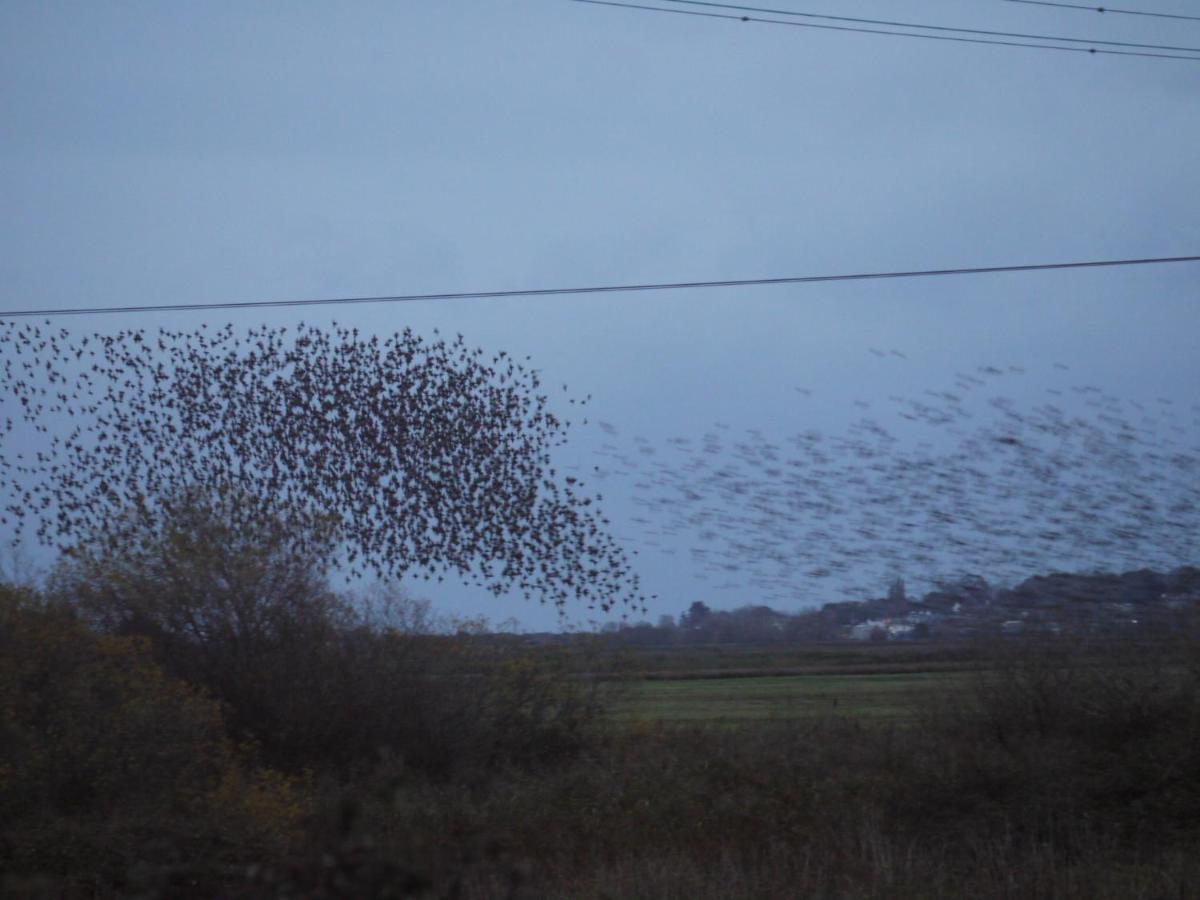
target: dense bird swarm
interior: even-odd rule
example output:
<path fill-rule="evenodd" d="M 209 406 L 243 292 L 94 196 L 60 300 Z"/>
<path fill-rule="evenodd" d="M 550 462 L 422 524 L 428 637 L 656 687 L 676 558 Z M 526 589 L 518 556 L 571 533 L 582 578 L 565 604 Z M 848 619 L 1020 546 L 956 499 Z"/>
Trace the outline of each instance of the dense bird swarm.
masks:
<path fill-rule="evenodd" d="M 1200 404 L 1176 404 L 1165 398 L 1144 405 L 1088 385 L 1032 386 L 1019 366 L 983 366 L 957 376 L 954 386 L 915 397 L 892 395 L 881 411 L 861 400 L 857 421 L 839 435 L 810 430 L 777 439 L 763 430 L 737 431 L 721 423 L 697 438 L 676 437 L 664 445 L 639 436 L 626 444 L 613 424 L 599 422 L 607 438 L 592 477 L 631 483 L 644 542 L 666 554 L 689 553 L 698 578 L 724 589 L 742 589 L 757 602 L 808 603 L 837 592 L 855 600 L 876 594 L 897 575 L 927 587 L 973 575 L 1014 582 L 1044 571 L 1110 571 L 1195 564 L 1200 558 Z M 801 417 L 811 391 L 797 387 L 796 416 Z"/>
<path fill-rule="evenodd" d="M 498 594 L 513 590 L 560 605 L 577 600 L 606 611 L 617 604 L 642 605 L 637 578 L 576 471 L 556 472 L 553 457 L 569 426 L 551 413 L 537 373 L 502 352 L 490 357 L 457 339 L 426 341 L 407 331 L 383 340 L 348 329 L 279 329 L 124 332 L 73 339 L 65 330 L 0 324 L 3 387 L 5 451 L 0 457 L 0 477 L 11 498 L 0 516 L 33 523 L 39 539 L 65 549 L 100 535 L 113 549 L 163 528 L 183 504 L 222 502 L 222 512 L 250 531 L 283 519 L 294 529 L 300 553 L 341 552 L 328 562 L 387 577 L 459 575 Z M 632 482 L 645 542 L 670 555 L 687 546 L 698 577 L 770 602 L 811 602 L 814 582 L 860 598 L 895 576 L 934 582 L 971 574 L 1011 581 L 1056 568 L 1114 570 L 1194 564 L 1200 554 L 1200 408 L 1161 401 L 1145 406 L 1087 385 L 1049 389 L 1044 401 L 1020 403 L 1005 394 L 1025 373 L 1016 367 L 984 366 L 918 398 L 892 396 L 892 411 L 866 416 L 838 436 L 810 430 L 785 438 L 718 425 L 698 439 L 676 438 L 663 448 L 639 437 L 626 445 L 611 424 L 599 423 L 609 439 L 590 475 Z M 30 430 L 41 432 L 41 449 L 11 453 L 12 435 L 32 447 Z M 798 388 L 797 415 L 811 392 Z"/>
<path fill-rule="evenodd" d="M 557 474 L 551 458 L 570 424 L 551 413 L 537 372 L 503 352 L 488 356 L 457 338 L 426 340 L 407 330 L 385 339 L 360 336 L 356 329 L 272 328 L 148 332 L 136 329 L 74 338 L 64 330 L 0 323 L 0 355 L 6 416 L 0 478 L 10 495 L 0 524 L 20 531 L 29 523 L 40 541 L 65 550 L 100 538 L 114 552 L 179 520 L 180 504 L 218 502 L 235 527 L 252 528 L 256 522 L 285 521 L 296 531 L 298 552 L 328 552 L 327 563 L 391 579 L 412 573 L 439 580 L 451 572 L 498 595 L 512 590 L 560 606 L 577 601 L 606 610 L 617 604 L 643 605 L 636 576 L 581 481 Z M 22 453 L 11 449 L 18 436 L 42 447 Z"/>

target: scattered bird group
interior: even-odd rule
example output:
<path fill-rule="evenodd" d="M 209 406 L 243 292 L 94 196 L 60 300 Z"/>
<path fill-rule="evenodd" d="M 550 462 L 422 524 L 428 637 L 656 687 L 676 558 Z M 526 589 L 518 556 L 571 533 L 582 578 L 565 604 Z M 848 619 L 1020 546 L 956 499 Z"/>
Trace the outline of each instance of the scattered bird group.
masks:
<path fill-rule="evenodd" d="M 897 576 L 930 586 L 971 575 L 1012 582 L 1047 570 L 1118 570 L 1197 563 L 1200 551 L 1200 404 L 1186 408 L 1161 397 L 1155 410 L 1089 385 L 1048 389 L 1050 402 L 1021 403 L 1005 395 L 1004 381 L 1025 375 L 1021 366 L 984 366 L 957 374 L 952 388 L 928 391 L 918 397 L 892 396 L 893 411 L 859 419 L 840 435 L 811 430 L 778 439 L 752 428 L 739 436 L 722 423 L 696 439 L 674 438 L 661 447 L 639 436 L 623 448 L 616 427 L 606 422 L 593 475 L 626 483 L 642 513 L 634 518 L 642 542 L 665 554 L 690 553 L 699 579 L 722 589 L 740 588 L 750 602 L 804 605 L 839 594 L 856 600 L 871 596 Z"/>

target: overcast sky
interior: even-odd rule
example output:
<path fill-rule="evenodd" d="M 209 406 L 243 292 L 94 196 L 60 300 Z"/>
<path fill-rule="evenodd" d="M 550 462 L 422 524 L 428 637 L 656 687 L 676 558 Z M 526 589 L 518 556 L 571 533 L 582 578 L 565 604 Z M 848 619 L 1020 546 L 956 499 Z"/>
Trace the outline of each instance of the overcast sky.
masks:
<path fill-rule="evenodd" d="M 0 2 L 0 309 L 327 297 L 821 274 L 1195 254 L 1200 252 L 1200 63 L 948 43 L 644 13 L 556 0 L 412 0 L 397 4 Z M 987 364 L 1025 369 L 1010 391 L 1026 395 L 1088 383 L 1123 397 L 1194 403 L 1200 383 L 1200 265 L 1185 265 L 902 281 L 308 310 L 173 313 L 62 319 L 73 331 L 336 320 L 382 334 L 398 329 L 461 331 L 472 345 L 530 355 L 549 380 L 594 396 L 592 416 L 612 424 L 619 445 L 701 434 L 718 422 L 780 435 L 845 428 L 854 405 L 951 385 L 955 373 Z M 990 0 L 778 0 L 787 9 L 1100 39 L 1200 46 L 1200 23 L 1091 14 Z M 717 606 L 755 601 L 745 590 L 726 590 L 651 549 L 640 557 L 657 616 L 702 598 Z M 443 609 L 544 626 L 555 617 L 534 605 L 493 601 L 456 588 L 435 595 Z M 632 482 L 606 488 L 616 531 L 637 541 Z M 591 427 L 578 433 L 578 464 L 610 436 Z M 1192 0 L 1136 0 L 1160 12 L 1196 13 Z M 829 599 L 815 591 L 794 604 Z"/>

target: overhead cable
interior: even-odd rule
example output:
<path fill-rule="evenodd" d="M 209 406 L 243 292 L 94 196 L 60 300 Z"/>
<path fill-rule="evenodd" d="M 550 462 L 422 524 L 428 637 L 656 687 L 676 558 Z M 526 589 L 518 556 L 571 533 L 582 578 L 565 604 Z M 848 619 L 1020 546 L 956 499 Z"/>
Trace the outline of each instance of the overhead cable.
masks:
<path fill-rule="evenodd" d="M 640 11 L 654 12 L 741 22 L 766 24 L 851 33 L 872 34 L 971 44 L 1003 46 L 1103 55 L 1200 61 L 1200 55 L 1185 55 L 1148 51 L 1105 49 L 1089 46 L 1073 46 L 992 39 L 988 38 L 907 32 L 846 25 L 819 24 L 812 22 L 801 22 L 790 19 L 778 19 L 718 12 L 651 6 L 645 4 L 612 0 L 569 0 L 574 2 Z"/>
<path fill-rule="evenodd" d="M 635 283 L 612 285 L 553 288 L 306 299 L 136 305 L 116 307 L 81 307 L 0 311 L 0 318 L 95 314 L 291 307 L 329 305 L 494 299 L 614 293 L 687 290 L 691 289 L 741 287 L 973 275 L 1200 262 L 1200 255 L 1122 259 L 895 271 L 682 282 Z"/>
<path fill-rule="evenodd" d="M 1063 8 L 1084 11 L 1181 20 L 1200 21 L 1200 16 L 1135 10 L 1060 2 L 1052 2 L 1052 0 L 1007 0 L 1007 2 L 1014 2 L 1049 7 Z"/>
<path fill-rule="evenodd" d="M 1176 46 L 1048 35 L 923 24 L 899 21 L 875 19 L 767 8 L 707 0 L 656 0 L 664 3 L 735 10 L 793 17 L 935 31 L 1041 41 L 1054 41 L 1083 44 L 1182 52 L 1200 54 L 1200 47 Z"/>

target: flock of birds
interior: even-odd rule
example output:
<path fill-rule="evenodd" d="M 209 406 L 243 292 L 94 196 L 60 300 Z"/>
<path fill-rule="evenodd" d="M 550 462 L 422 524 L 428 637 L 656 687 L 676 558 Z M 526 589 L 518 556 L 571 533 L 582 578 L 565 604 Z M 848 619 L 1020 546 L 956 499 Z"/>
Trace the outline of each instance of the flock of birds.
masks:
<path fill-rule="evenodd" d="M 1001 584 L 1051 570 L 1108 571 L 1198 563 L 1200 551 L 1200 404 L 1185 407 L 1163 397 L 1148 406 L 1090 386 L 1045 388 L 1044 400 L 1021 403 L 1005 395 L 1006 387 L 1025 395 L 1021 367 L 984 366 L 956 374 L 953 386 L 914 397 L 890 396 L 890 411 L 871 417 L 862 412 L 872 404 L 856 400 L 858 420 L 838 435 L 809 430 L 783 438 L 718 423 L 700 437 L 654 442 L 638 436 L 624 441 L 615 426 L 603 421 L 599 459 L 587 465 L 593 476 L 623 485 L 637 506 L 638 542 L 664 555 L 688 554 L 696 577 L 721 590 L 739 590 L 745 601 L 792 607 L 835 598 L 862 599 L 879 594 L 895 577 L 929 588 L 975 574 Z M 797 418 L 812 391 L 797 387 Z"/>
<path fill-rule="evenodd" d="M 558 606 L 578 602 L 603 609 L 644 606 L 637 575 L 597 505 L 574 477 L 556 471 L 553 456 L 571 424 L 552 413 L 537 372 L 503 352 L 487 355 L 457 339 L 425 339 L 407 330 L 383 339 L 342 327 L 260 327 L 238 334 L 232 326 L 191 331 L 131 330 L 77 337 L 45 325 L 0 323 L 1 490 L 9 495 L 0 510 L 0 526 L 17 537 L 31 529 L 39 541 L 64 551 L 124 553 L 178 521 L 188 505 L 208 504 L 230 518 L 229 527 L 243 530 L 266 521 L 287 523 L 299 554 L 326 554 L 321 561 L 359 575 L 396 579 L 409 575 L 440 580 L 451 573 L 498 594 L 517 592 Z"/>
<path fill-rule="evenodd" d="M 785 438 L 719 424 L 698 438 L 624 442 L 615 426 L 603 422 L 599 457 L 585 466 L 564 466 L 559 455 L 571 423 L 554 415 L 538 374 L 526 361 L 469 348 L 461 338 L 426 340 L 407 330 L 383 339 L 338 327 L 167 330 L 74 336 L 47 326 L 0 324 L 2 430 L 0 526 L 18 537 L 29 525 L 41 542 L 66 550 L 87 544 L 120 553 L 164 528 L 188 504 L 219 501 L 233 528 L 269 520 L 287 523 L 299 553 L 323 553 L 350 574 L 441 579 L 451 573 L 500 595 L 513 591 L 559 606 L 645 610 L 639 574 L 586 482 L 616 480 L 633 493 L 641 541 L 668 555 L 686 551 L 698 576 L 745 590 L 756 602 L 808 604 L 815 582 L 860 599 L 895 577 L 931 582 L 971 574 L 1011 581 L 1054 568 L 1114 570 L 1195 563 L 1200 545 L 1200 405 L 1182 409 L 1164 398 L 1149 408 L 1093 387 L 1049 388 L 1045 401 L 1023 406 L 996 390 L 1023 369 L 988 366 L 957 375 L 954 386 L 912 397 L 893 396 L 890 416 L 860 418 L 840 435 L 807 430 Z"/>

